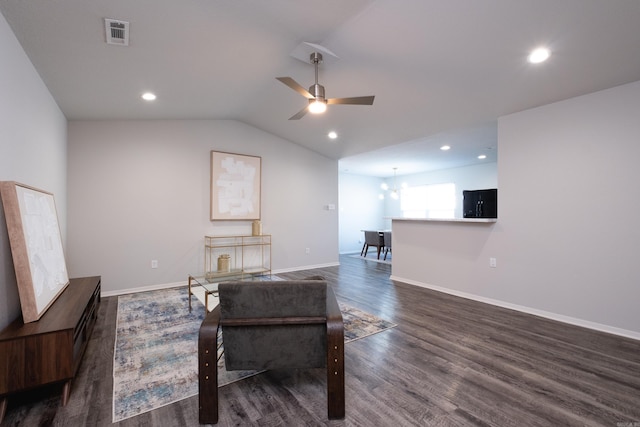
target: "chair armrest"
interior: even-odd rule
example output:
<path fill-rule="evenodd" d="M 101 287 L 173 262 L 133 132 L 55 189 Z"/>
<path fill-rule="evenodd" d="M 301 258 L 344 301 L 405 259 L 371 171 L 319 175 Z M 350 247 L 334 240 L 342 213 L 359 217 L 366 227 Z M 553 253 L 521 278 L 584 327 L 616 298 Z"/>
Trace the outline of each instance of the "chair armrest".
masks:
<path fill-rule="evenodd" d="M 339 321 L 341 329 L 343 328 L 343 324 L 342 314 L 339 307 L 337 300 L 333 291 L 331 287 L 327 285 L 326 297 L 326 301 L 327 321 L 331 320 L 335 322 Z"/>
<path fill-rule="evenodd" d="M 203 334 L 203 329 L 207 330 L 214 327 L 217 331 L 218 326 L 220 322 L 220 307 L 218 304 L 215 309 L 208 313 L 205 317 L 201 325 L 200 330 L 200 334 Z"/>
<path fill-rule="evenodd" d="M 341 312 L 333 290 L 327 285 L 327 379 L 328 415 L 330 419 L 342 419 L 345 415 L 345 392 L 344 369 L 344 326 Z"/>
<path fill-rule="evenodd" d="M 218 420 L 218 392 L 217 369 L 217 338 L 220 321 L 220 306 L 218 305 L 214 310 L 206 315 L 199 330 L 198 347 L 199 408 L 199 419 L 201 424 L 216 424 Z"/>
<path fill-rule="evenodd" d="M 327 333 L 328 337 L 334 337 L 327 339 L 332 339 L 343 348 L 344 346 L 344 327 L 342 314 L 333 290 L 327 285 L 326 310 Z"/>

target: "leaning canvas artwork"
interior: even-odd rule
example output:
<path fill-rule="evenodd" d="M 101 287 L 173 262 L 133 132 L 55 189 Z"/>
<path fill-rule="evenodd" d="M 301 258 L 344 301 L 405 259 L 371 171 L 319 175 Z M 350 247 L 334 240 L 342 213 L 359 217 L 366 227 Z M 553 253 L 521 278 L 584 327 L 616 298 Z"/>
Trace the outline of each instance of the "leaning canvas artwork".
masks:
<path fill-rule="evenodd" d="M 66 287 L 69 281 L 56 209 L 53 194 L 22 184 L 11 181 L 0 182 L 0 187 L 16 276 L 24 323 L 38 320 Z"/>

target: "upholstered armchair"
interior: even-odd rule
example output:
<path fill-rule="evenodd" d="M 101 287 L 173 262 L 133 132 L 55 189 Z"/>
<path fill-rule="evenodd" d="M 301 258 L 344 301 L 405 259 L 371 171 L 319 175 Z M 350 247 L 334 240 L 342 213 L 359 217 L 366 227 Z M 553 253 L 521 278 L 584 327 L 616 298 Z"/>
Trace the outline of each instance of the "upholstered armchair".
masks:
<path fill-rule="evenodd" d="M 342 316 L 333 291 L 322 278 L 315 277 L 305 280 L 254 282 L 224 282 L 219 284 L 219 305 L 205 317 L 200 329 L 198 346 L 199 366 L 199 419 L 201 424 L 216 424 L 218 419 L 217 333 L 221 328 L 222 334 L 223 354 L 227 370 L 256 370 L 310 368 L 326 368 L 327 374 L 328 419 L 344 418 L 345 411 L 344 364 L 344 333 Z"/>

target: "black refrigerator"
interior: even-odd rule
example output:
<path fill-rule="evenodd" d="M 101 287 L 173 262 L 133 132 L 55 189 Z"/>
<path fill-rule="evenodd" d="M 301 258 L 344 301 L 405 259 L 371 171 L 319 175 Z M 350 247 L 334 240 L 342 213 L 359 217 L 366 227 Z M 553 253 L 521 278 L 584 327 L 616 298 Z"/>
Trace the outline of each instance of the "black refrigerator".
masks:
<path fill-rule="evenodd" d="M 482 190 L 463 190 L 463 218 L 497 218 L 497 189 L 486 189 Z"/>

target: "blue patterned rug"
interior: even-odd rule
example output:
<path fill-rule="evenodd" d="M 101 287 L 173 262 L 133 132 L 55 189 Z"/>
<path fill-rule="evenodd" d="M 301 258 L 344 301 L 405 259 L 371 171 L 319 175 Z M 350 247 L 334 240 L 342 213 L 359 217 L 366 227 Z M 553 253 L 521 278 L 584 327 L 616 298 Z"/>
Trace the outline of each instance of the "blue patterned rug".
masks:
<path fill-rule="evenodd" d="M 117 422 L 198 394 L 197 363 L 197 343 L 199 328 L 205 314 L 204 305 L 196 298 L 192 298 L 193 310 L 188 312 L 188 291 L 184 287 L 118 296 L 118 306 L 113 375 L 113 423 Z M 340 304 L 345 326 L 345 343 L 397 326 L 389 322 L 344 304 Z M 220 386 L 260 373 L 255 371 L 225 371 L 223 356 L 218 365 Z"/>

